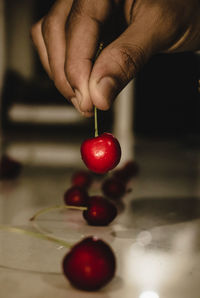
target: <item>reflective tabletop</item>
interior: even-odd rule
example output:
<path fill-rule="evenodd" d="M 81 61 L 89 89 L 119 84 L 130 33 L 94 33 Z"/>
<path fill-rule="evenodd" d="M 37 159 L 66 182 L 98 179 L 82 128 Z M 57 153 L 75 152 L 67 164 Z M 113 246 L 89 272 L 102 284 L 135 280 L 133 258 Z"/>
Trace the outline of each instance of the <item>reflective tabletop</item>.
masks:
<path fill-rule="evenodd" d="M 119 213 L 115 220 L 107 227 L 95 227 L 89 226 L 84 222 L 80 211 L 69 210 L 64 212 L 54 210 L 38 218 L 33 226 L 30 221 L 31 216 L 40 209 L 63 203 L 63 193 L 71 186 L 71 176 L 75 171 L 84 168 L 81 159 L 74 165 L 61 164 L 47 165 L 33 164 L 31 156 L 25 160 L 20 176 L 15 179 L 0 181 L 0 223 L 27 229 L 35 229 L 43 233 L 74 243 L 89 235 L 94 235 L 106 241 L 112 247 L 117 259 L 117 269 L 115 277 L 107 286 L 96 292 L 86 292 L 73 288 L 62 274 L 61 263 L 67 249 L 55 243 L 7 231 L 0 231 L 0 297 L 5 298 L 56 298 L 76 297 L 129 298 L 199 298 L 200 283 L 200 188 L 199 184 L 200 160 L 199 145 L 184 139 L 153 139 L 137 138 L 136 143 L 136 159 L 140 167 L 139 174 L 130 181 L 127 192 L 118 206 Z M 98 176 L 89 191 L 90 194 L 100 194 L 102 180 Z"/>

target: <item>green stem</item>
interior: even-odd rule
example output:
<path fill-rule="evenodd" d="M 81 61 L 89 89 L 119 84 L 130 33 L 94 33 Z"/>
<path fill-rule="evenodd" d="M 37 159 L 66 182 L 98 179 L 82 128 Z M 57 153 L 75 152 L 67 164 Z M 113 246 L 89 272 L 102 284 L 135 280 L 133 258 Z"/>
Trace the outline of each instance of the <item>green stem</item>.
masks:
<path fill-rule="evenodd" d="M 98 137 L 98 126 L 97 113 L 97 109 L 98 108 L 94 107 L 94 115 L 95 129 L 95 137 Z M 103 48 L 103 44 L 102 41 L 99 45 L 96 55 L 94 60 L 96 60 L 98 57 Z"/>
<path fill-rule="evenodd" d="M 36 218 L 42 214 L 44 214 L 53 210 L 58 209 L 73 209 L 82 211 L 87 210 L 87 207 L 79 207 L 75 206 L 63 205 L 56 205 L 54 206 L 45 208 L 40 210 L 33 215 L 30 219 L 30 221 L 34 221 Z"/>
<path fill-rule="evenodd" d="M 94 107 L 94 115 L 95 129 L 95 137 L 98 137 L 98 124 L 97 113 L 97 109 L 98 108 Z"/>
<path fill-rule="evenodd" d="M 0 230 L 5 230 L 9 232 L 13 232 L 15 233 L 28 235 L 37 238 L 50 241 L 58 244 L 65 247 L 70 248 L 74 245 L 72 244 L 70 244 L 64 241 L 65 240 L 60 240 L 56 238 L 43 234 L 42 234 L 28 230 L 20 228 L 9 226 L 0 225 Z"/>

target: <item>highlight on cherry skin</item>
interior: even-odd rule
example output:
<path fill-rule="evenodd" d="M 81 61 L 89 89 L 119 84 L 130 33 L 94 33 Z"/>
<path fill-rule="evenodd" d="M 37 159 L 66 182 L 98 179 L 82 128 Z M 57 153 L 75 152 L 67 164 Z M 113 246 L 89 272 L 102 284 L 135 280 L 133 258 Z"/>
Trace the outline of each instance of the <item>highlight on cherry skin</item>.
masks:
<path fill-rule="evenodd" d="M 112 250 L 108 244 L 102 240 L 98 239 L 94 237 L 87 237 L 73 246 L 69 252 L 65 256 L 62 263 L 63 269 L 64 274 L 73 286 L 82 290 L 93 291 L 97 290 L 105 286 L 109 282 L 111 281 L 114 276 L 116 269 L 116 259 L 114 254 Z"/>
<path fill-rule="evenodd" d="M 90 171 L 100 174 L 104 174 L 111 170 L 117 166 L 121 158 L 121 148 L 119 143 L 117 139 L 110 133 L 104 133 L 100 135 L 93 138 L 88 139 L 83 142 L 81 146 L 81 153 L 82 159 L 85 164 Z"/>

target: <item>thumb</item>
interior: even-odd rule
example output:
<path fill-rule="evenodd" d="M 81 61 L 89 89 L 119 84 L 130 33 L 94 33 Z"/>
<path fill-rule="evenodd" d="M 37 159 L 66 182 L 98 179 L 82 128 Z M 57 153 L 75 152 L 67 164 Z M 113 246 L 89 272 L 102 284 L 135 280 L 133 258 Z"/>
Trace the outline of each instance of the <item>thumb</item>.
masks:
<path fill-rule="evenodd" d="M 128 84 L 130 80 L 134 78 L 137 73 L 153 53 L 154 51 L 153 46 L 153 37 L 143 28 L 138 28 L 132 25 L 127 28 L 120 37 L 106 47 L 101 53 L 95 63 L 92 70 L 89 83 L 89 89 L 91 98 L 93 103 L 98 109 L 105 110 L 109 109 L 113 101 L 120 91 Z"/>

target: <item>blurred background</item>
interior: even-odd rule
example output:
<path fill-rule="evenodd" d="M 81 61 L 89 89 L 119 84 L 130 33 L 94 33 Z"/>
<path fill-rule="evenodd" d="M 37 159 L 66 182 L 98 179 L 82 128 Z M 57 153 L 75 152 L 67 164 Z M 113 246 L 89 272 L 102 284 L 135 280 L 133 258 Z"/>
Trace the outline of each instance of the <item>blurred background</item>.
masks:
<path fill-rule="evenodd" d="M 16 157 L 25 161 L 34 151 L 35 157 L 39 158 L 44 162 L 53 162 L 54 158 L 62 163 L 62 159 L 72 163 L 78 160 L 78 152 L 72 144 L 79 144 L 83 139 L 93 136 L 93 119 L 86 119 L 80 116 L 64 97 L 59 94 L 51 81 L 47 76 L 42 67 L 30 38 L 30 26 L 46 14 L 54 0 L 31 0 L 5 1 L 1 0 L 0 37 L 0 55 L 1 125 L 2 151 L 8 151 Z M 197 144 L 200 131 L 200 122 L 199 117 L 200 105 L 198 87 L 200 60 L 198 53 L 181 53 L 170 55 L 163 54 L 153 57 L 138 75 L 134 82 L 134 90 L 127 95 L 127 102 L 132 101 L 130 122 L 123 127 L 121 134 L 127 135 L 127 139 L 130 139 L 130 134 L 135 135 L 136 144 L 140 137 L 165 137 L 186 138 Z M 100 132 L 106 131 L 116 131 L 120 126 L 120 122 L 126 121 L 126 114 L 121 115 L 122 111 L 114 106 L 109 112 L 99 112 L 99 119 Z M 55 144 L 59 145 L 57 151 L 53 148 Z M 47 146 L 49 154 L 47 154 Z"/>

